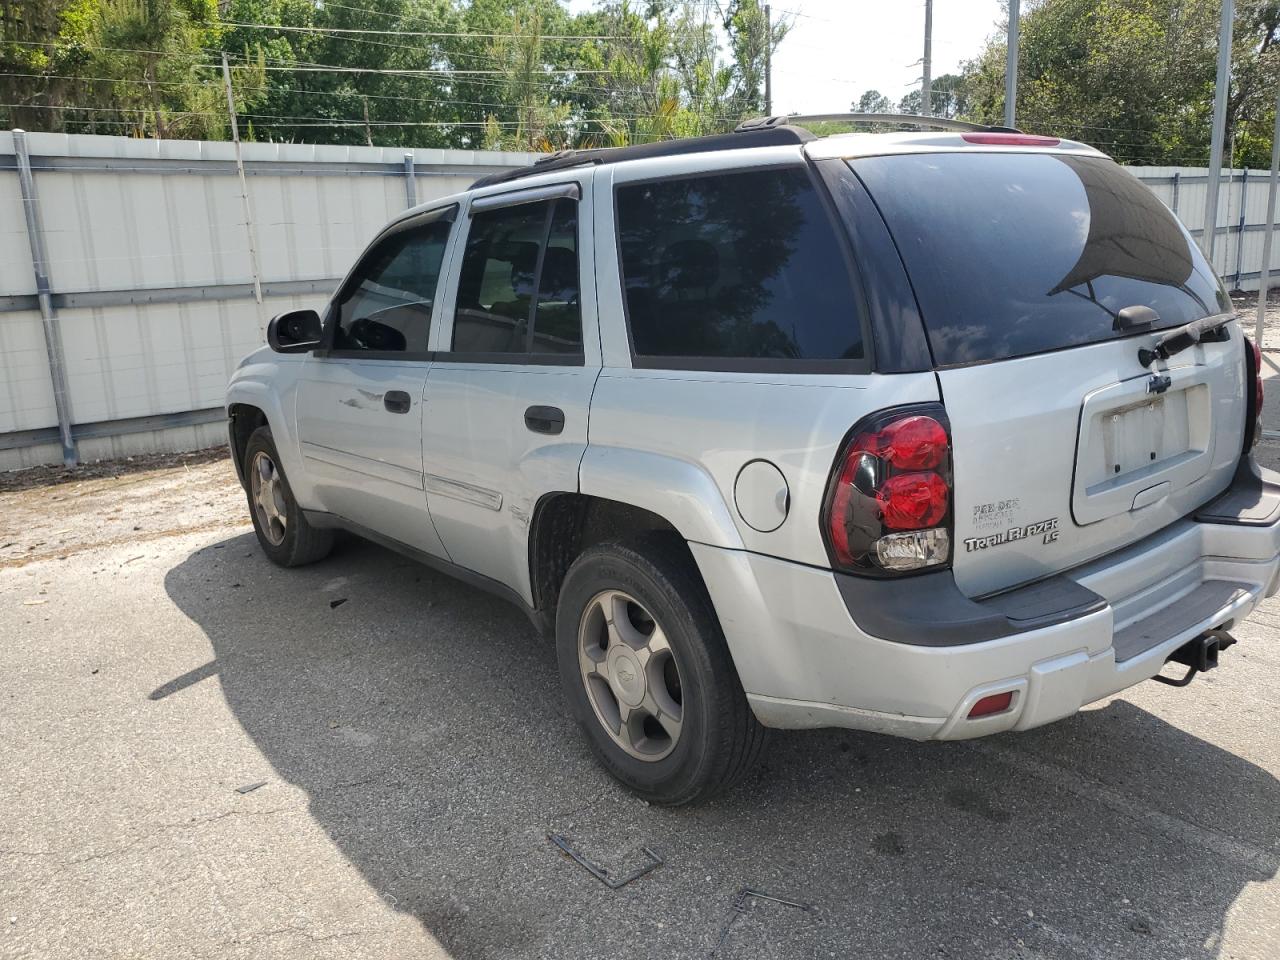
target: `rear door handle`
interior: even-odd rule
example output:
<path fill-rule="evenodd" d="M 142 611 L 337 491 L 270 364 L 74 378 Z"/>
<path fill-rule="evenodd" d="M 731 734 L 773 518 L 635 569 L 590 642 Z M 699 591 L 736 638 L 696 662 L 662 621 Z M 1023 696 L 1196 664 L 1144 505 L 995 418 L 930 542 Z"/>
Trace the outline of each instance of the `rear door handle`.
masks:
<path fill-rule="evenodd" d="M 404 391 L 393 390 L 385 393 L 384 398 L 384 408 L 390 412 L 401 414 L 406 413 L 410 410 L 411 404 L 411 399 L 409 394 Z"/>
<path fill-rule="evenodd" d="M 564 414 L 561 409 L 550 406 L 539 406 L 535 405 L 527 408 L 524 415 L 525 424 L 530 431 L 554 435 L 560 434 L 564 427 Z"/>

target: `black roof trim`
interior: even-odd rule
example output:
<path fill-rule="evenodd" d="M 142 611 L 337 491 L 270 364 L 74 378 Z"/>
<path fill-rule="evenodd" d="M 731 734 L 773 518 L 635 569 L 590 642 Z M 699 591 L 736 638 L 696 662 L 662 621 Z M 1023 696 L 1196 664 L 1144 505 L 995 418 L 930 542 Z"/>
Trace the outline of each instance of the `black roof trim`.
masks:
<path fill-rule="evenodd" d="M 505 183 L 544 173 L 587 165 L 611 164 L 631 160 L 782 145 L 798 145 L 816 139 L 810 132 L 801 127 L 779 124 L 764 128 L 700 137 L 666 140 L 624 147 L 560 151 L 537 161 L 532 165 L 482 177 L 470 185 L 472 189 Z"/>

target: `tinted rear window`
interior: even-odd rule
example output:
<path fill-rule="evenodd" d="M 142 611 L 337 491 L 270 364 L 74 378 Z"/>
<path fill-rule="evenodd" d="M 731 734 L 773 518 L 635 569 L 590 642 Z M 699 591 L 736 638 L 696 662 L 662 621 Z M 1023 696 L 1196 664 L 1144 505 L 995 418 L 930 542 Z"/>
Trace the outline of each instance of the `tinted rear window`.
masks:
<path fill-rule="evenodd" d="M 851 361 L 863 357 L 860 311 L 836 228 L 805 168 L 784 168 L 738 173 L 707 175 L 620 186 L 617 191 L 617 220 L 627 312 L 635 354 L 658 367 L 672 358 L 736 361 Z"/>
<path fill-rule="evenodd" d="M 1121 337 L 1113 328 L 1116 313 L 1130 305 L 1150 306 L 1161 317 L 1160 329 L 1232 309 L 1229 298 L 1185 230 L 1151 191 L 1109 159 L 1045 154 L 973 153 L 878 156 L 850 162 L 878 204 L 904 260 L 922 310 L 936 364 L 949 365 L 1004 359 Z"/>

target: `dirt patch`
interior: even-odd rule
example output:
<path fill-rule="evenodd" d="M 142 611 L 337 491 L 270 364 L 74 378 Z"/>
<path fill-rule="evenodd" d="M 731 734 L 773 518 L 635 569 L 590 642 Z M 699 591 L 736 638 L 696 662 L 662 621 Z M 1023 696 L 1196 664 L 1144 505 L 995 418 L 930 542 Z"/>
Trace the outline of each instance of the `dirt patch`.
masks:
<path fill-rule="evenodd" d="M 93 479 L 119 479 L 127 475 L 174 468 L 188 467 L 228 459 L 228 449 L 224 444 L 202 450 L 179 453 L 160 453 L 86 463 L 70 468 L 59 466 L 41 466 L 18 470 L 0 472 L 0 494 Z"/>
<path fill-rule="evenodd" d="M 1273 289 L 1268 297 L 1264 321 L 1264 331 L 1261 346 L 1267 351 L 1280 351 L 1280 289 Z M 1235 308 L 1241 315 L 1243 327 L 1248 336 L 1253 337 L 1255 332 L 1256 316 L 1258 297 L 1257 293 L 1239 293 L 1232 295 L 1232 301 Z M 1280 274 L 1275 279 L 1280 280 Z"/>
<path fill-rule="evenodd" d="M 0 475 L 0 568 L 22 566 L 39 560 L 60 559 L 95 548 L 156 539 L 221 526 L 234 527 L 250 523 L 244 497 L 225 447 L 192 453 L 146 456 L 67 468 L 37 468 Z"/>

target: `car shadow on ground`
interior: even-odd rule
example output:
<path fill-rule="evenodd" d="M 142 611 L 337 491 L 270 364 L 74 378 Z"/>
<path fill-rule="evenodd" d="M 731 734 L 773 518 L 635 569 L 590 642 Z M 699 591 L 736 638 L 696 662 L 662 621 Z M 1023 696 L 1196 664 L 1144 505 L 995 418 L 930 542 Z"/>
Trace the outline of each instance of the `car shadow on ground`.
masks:
<path fill-rule="evenodd" d="M 1229 910 L 1249 884 L 1272 879 L 1280 862 L 1280 785 L 1271 774 L 1122 700 L 1037 732 L 969 744 L 920 744 L 835 730 L 775 735 L 756 774 L 729 794 L 700 808 L 650 808 L 616 786 L 595 764 L 562 705 L 552 650 L 515 608 L 370 544 L 344 540 L 327 562 L 289 572 L 271 567 L 248 534 L 200 549 L 166 575 L 168 596 L 209 636 L 216 660 L 181 677 L 163 679 L 151 696 L 164 699 L 216 674 L 230 709 L 281 777 L 306 791 L 313 817 L 380 896 L 417 919 L 454 957 L 703 956 L 744 957 L 874 956 L 1115 957 L 1217 956 Z M 546 839 L 549 832 L 566 834 L 586 855 L 619 872 L 641 864 L 646 844 L 667 861 L 642 879 L 614 892 L 566 859 Z M 762 899 L 735 916 L 732 897 L 743 885 L 817 906 L 811 913 Z"/>

